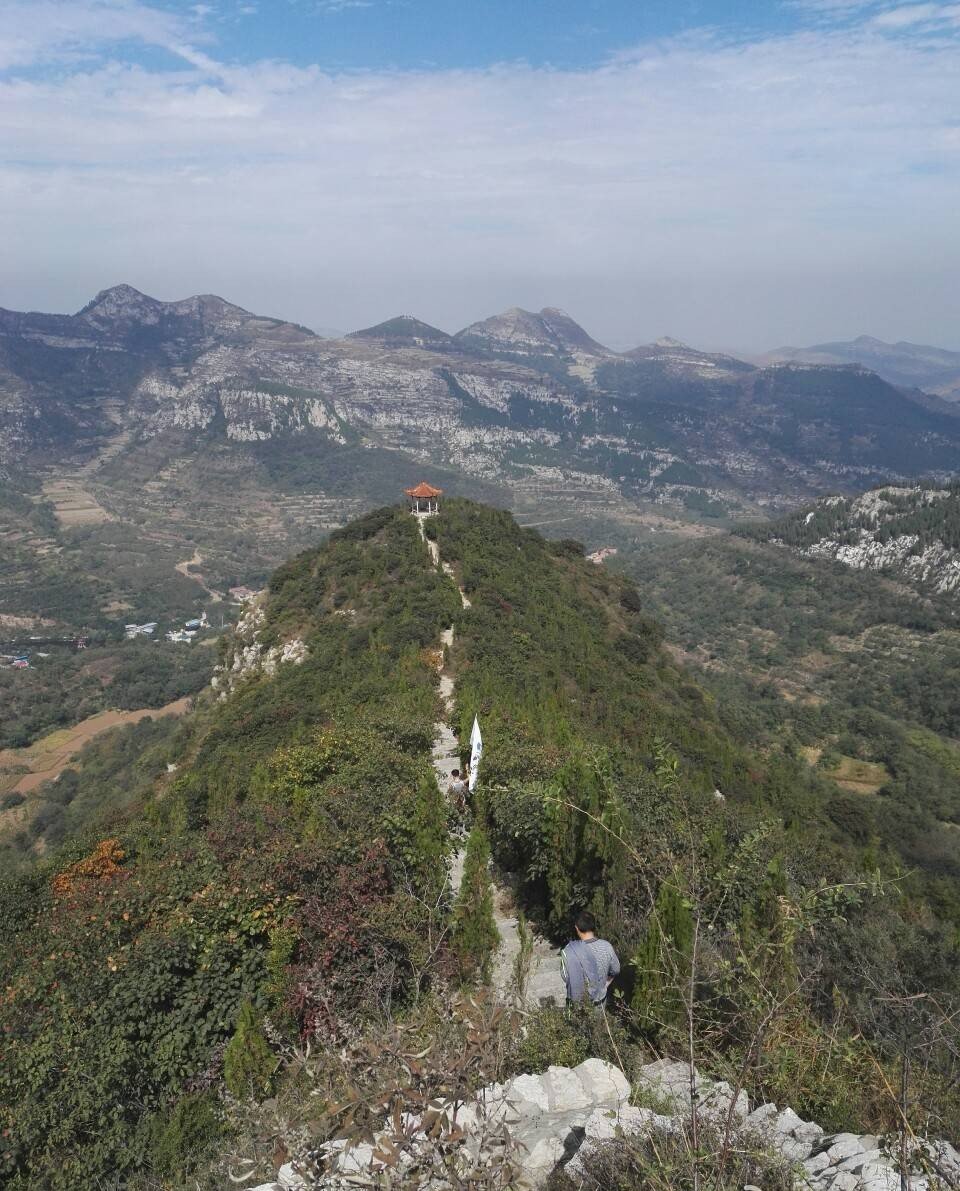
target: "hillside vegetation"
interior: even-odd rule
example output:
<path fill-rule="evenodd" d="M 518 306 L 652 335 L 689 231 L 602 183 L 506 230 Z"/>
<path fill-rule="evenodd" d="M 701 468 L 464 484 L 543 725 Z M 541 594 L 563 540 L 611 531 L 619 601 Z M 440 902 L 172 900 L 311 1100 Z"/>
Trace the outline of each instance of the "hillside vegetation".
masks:
<path fill-rule="evenodd" d="M 376 510 L 280 568 L 223 655 L 215 689 L 176 731 L 176 772 L 141 773 L 138 798 L 105 834 L 96 824 L 97 793 L 118 789 L 123 773 L 95 749 L 70 780 L 89 812 L 63 850 L 1 887 L 0 968 L 5 1059 L 0 1075 L 0 1169 L 9 1187 L 222 1188 L 231 1172 L 267 1177 L 286 1154 L 306 1152 L 385 1102 L 400 1113 L 406 1093 L 429 1097 L 593 1051 L 632 1070 L 651 1050 L 688 1055 L 760 1096 L 790 1103 L 831 1127 L 892 1128 L 899 1117 L 888 1092 L 907 1061 L 910 1119 L 943 1133 L 958 1132 L 951 1047 L 921 1050 L 956 997 L 957 922 L 904 879 L 894 847 L 881 836 L 865 840 L 829 812 L 837 788 L 793 750 L 776 747 L 724 714 L 723 703 L 671 661 L 650 604 L 628 580 L 588 563 L 576 541 L 548 542 L 496 509 L 452 499 L 429 528 L 471 603 L 463 608 L 453 582 L 433 566 L 413 519 L 395 509 Z M 488 846 L 526 913 L 560 942 L 575 911 L 590 905 L 624 960 L 608 1030 L 545 1011 L 520 1023 L 458 994 L 484 981 L 491 942 L 483 860 Z M 444 869 L 452 847 L 447 807 L 430 771 L 440 631 L 452 623 L 461 745 L 478 713 L 487 745 L 467 856 L 471 897 L 450 905 Z M 170 739 L 155 740 L 156 759 L 172 760 Z M 931 1002 L 904 1000 L 921 989 Z"/>

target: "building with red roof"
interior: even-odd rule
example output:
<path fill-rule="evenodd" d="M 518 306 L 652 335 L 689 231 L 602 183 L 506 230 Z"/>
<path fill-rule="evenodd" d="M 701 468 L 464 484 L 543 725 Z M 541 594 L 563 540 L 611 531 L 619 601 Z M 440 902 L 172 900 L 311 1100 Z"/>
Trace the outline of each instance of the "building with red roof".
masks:
<path fill-rule="evenodd" d="M 442 489 L 437 488 L 421 480 L 420 484 L 405 490 L 405 494 L 408 498 L 411 512 L 417 515 L 431 515 L 439 512 L 439 499 L 442 494 Z"/>

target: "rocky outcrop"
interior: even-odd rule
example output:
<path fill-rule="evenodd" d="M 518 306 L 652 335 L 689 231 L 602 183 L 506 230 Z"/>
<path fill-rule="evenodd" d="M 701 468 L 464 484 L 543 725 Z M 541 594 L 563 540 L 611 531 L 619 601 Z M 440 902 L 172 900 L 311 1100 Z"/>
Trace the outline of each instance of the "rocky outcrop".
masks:
<path fill-rule="evenodd" d="M 211 681 L 211 687 L 218 692 L 221 699 L 225 699 L 242 679 L 254 673 L 260 673 L 270 676 L 274 675 L 280 665 L 287 664 L 301 665 L 309 655 L 308 646 L 298 637 L 265 648 L 259 636 L 265 622 L 265 613 L 260 603 L 254 603 L 238 621 L 234 631 L 236 640 L 232 652 L 225 662 L 216 666 Z"/>
<path fill-rule="evenodd" d="M 960 553 L 949 549 L 940 541 L 924 546 L 917 534 L 906 534 L 884 541 L 878 541 L 870 530 L 860 529 L 856 543 L 838 542 L 827 537 L 802 551 L 808 557 L 830 558 L 852 568 L 899 573 L 920 585 L 942 593 L 953 593 L 960 589 Z"/>
<path fill-rule="evenodd" d="M 806 557 L 831 559 L 852 568 L 878 571 L 905 581 L 923 591 L 949 595 L 960 591 L 960 552 L 955 547 L 960 492 L 955 488 L 916 486 L 873 489 L 856 498 L 826 497 L 810 510 L 788 519 L 775 531 L 772 539 L 782 545 L 792 544 Z"/>
<path fill-rule="evenodd" d="M 880 1137 L 847 1133 L 827 1134 L 817 1123 L 805 1121 L 791 1109 L 765 1103 L 751 1111 L 745 1093 L 706 1077 L 682 1062 L 661 1059 L 640 1069 L 633 1088 L 619 1069 L 594 1057 L 574 1068 L 550 1067 L 543 1075 L 521 1074 L 506 1083 L 484 1087 L 469 1104 L 440 1104 L 444 1127 L 438 1130 L 436 1111 L 426 1120 L 406 1114 L 401 1129 L 384 1127 L 371 1141 L 351 1143 L 342 1138 L 326 1144 L 303 1160 L 282 1166 L 275 1182 L 261 1185 L 253 1191 L 344 1191 L 359 1184 L 427 1188 L 443 1191 L 460 1184 L 431 1159 L 438 1135 L 461 1138 L 458 1148 L 443 1147 L 444 1162 L 453 1161 L 457 1179 L 466 1177 L 478 1163 L 500 1161 L 514 1164 L 516 1186 L 540 1187 L 558 1166 L 577 1183 L 592 1152 L 609 1141 L 632 1136 L 675 1135 L 687 1127 L 691 1115 L 691 1081 L 700 1121 L 728 1134 L 735 1144 L 763 1152 L 793 1168 L 796 1191 L 901 1191 L 900 1173 L 893 1153 Z M 914 1142 L 910 1156 L 909 1191 L 929 1191 L 960 1186 L 960 1154 L 948 1142 Z M 508 1129 L 510 1144 L 503 1148 L 503 1125 Z"/>

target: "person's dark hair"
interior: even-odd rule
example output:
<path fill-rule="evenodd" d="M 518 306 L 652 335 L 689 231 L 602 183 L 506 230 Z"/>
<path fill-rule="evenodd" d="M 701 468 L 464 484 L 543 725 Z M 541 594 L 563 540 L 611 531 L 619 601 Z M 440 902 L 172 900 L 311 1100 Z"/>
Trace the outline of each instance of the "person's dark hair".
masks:
<path fill-rule="evenodd" d="M 597 926 L 595 916 L 590 912 L 586 910 L 580 912 L 575 922 L 576 929 L 582 933 L 595 932 Z"/>
<path fill-rule="evenodd" d="M 458 778 L 460 775 L 460 770 L 458 769 L 453 769 L 451 775 L 451 777 Z"/>

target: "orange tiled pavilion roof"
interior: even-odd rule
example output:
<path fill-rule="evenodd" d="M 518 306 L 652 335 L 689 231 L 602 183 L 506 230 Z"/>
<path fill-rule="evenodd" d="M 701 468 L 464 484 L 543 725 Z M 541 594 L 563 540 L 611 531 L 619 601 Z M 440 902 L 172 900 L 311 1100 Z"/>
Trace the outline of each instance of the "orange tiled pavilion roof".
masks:
<path fill-rule="evenodd" d="M 434 498 L 442 495 L 442 489 L 437 488 L 430 485 L 425 482 L 421 482 L 416 486 L 405 490 L 406 495 L 413 498 Z"/>

